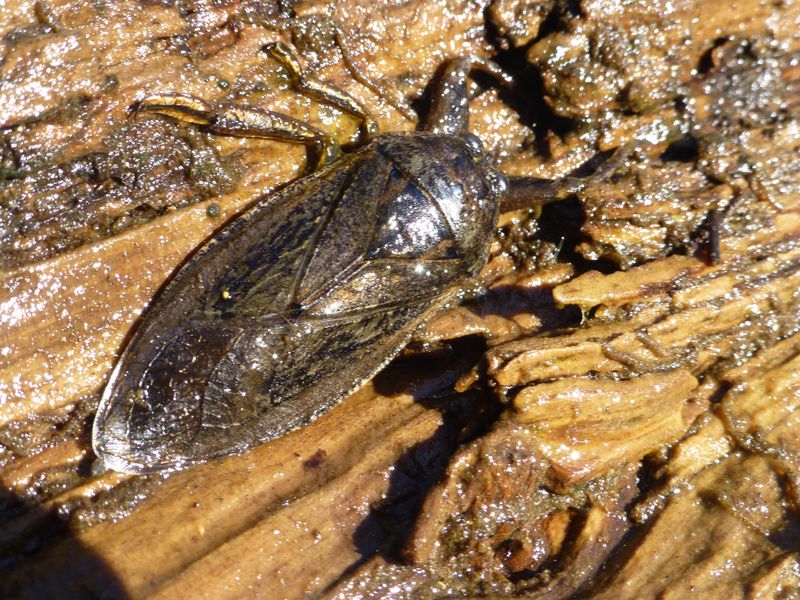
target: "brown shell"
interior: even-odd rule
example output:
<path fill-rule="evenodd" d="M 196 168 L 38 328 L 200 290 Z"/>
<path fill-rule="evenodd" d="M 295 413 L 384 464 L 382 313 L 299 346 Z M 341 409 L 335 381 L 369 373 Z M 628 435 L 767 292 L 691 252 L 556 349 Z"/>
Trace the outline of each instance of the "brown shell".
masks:
<path fill-rule="evenodd" d="M 237 453 L 311 422 L 374 374 L 401 349 L 415 328 L 450 299 L 461 283 L 484 264 L 498 209 L 498 190 L 474 151 L 458 138 L 421 133 L 381 135 L 364 149 L 261 200 L 210 240 L 182 267 L 149 308 L 108 383 L 94 425 L 93 440 L 96 453 L 115 470 L 138 472 L 181 467 L 214 457 Z"/>

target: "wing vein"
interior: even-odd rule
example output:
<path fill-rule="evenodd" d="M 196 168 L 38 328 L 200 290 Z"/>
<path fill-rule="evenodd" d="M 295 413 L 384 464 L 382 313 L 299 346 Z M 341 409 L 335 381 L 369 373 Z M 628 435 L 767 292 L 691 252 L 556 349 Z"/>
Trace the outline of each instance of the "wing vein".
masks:
<path fill-rule="evenodd" d="M 391 156 L 387 156 L 392 166 L 419 189 L 429 200 L 441 218 L 447 228 L 452 239 L 456 239 L 454 227 L 447 215 L 434 195 L 415 177 L 398 163 L 391 158 Z"/>
<path fill-rule="evenodd" d="M 305 276 L 318 244 L 318 242 L 327 226 L 330 222 L 336 209 L 339 205 L 345 192 L 351 184 L 353 178 L 351 170 L 347 175 L 342 182 L 335 197 L 331 202 L 317 226 L 310 237 L 308 244 L 308 248 L 305 253 L 289 289 L 288 302 L 289 307 L 296 305 L 298 291 Z"/>

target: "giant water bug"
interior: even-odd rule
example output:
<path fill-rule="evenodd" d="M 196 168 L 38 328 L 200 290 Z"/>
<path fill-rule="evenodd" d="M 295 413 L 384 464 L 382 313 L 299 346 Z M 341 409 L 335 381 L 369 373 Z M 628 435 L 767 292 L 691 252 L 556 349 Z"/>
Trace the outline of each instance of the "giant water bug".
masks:
<path fill-rule="evenodd" d="M 614 157 L 588 178 L 551 180 L 505 177 L 484 155 L 479 139 L 468 132 L 467 75 L 475 68 L 511 83 L 495 64 L 475 57 L 452 59 L 443 68 L 434 89 L 428 118 L 418 132 L 379 134 L 374 120 L 351 96 L 306 76 L 287 46 L 276 42 L 265 51 L 287 69 L 296 90 L 360 118 L 364 140 L 358 149 L 342 154 L 331 136 L 292 117 L 243 105 L 213 104 L 179 93 L 146 96 L 136 107 L 202 126 L 214 134 L 276 138 L 308 145 L 310 174 L 259 200 L 204 244 L 177 272 L 150 305 L 119 360 L 105 390 L 94 424 L 93 449 L 109 468 L 130 473 L 176 468 L 239 452 L 308 424 L 374 375 L 401 350 L 419 325 L 442 308 L 485 264 L 500 210 L 561 198 L 614 169 Z"/>

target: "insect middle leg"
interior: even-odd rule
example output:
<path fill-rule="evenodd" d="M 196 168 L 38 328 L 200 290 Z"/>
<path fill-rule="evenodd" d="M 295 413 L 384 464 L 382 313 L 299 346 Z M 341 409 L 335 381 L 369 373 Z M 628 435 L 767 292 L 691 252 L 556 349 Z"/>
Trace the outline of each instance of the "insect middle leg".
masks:
<path fill-rule="evenodd" d="M 264 47 L 264 51 L 272 58 L 281 64 L 288 72 L 292 86 L 297 92 L 339 109 L 361 121 L 362 135 L 361 143 L 365 143 L 378 134 L 378 127 L 376 122 L 368 112 L 351 96 L 345 92 L 329 85 L 311 78 L 306 75 L 296 57 L 286 45 L 281 42 L 274 42 Z"/>
<path fill-rule="evenodd" d="M 297 37 L 301 40 L 312 37 L 316 44 L 318 40 L 329 41 L 339 49 L 344 64 L 353 78 L 391 106 L 411 122 L 416 122 L 417 116 L 407 103 L 397 97 L 396 91 L 391 91 L 381 84 L 373 79 L 357 64 L 350 47 L 351 37 L 334 18 L 319 14 L 308 14 L 310 15 L 279 18 L 275 25 L 276 29 L 291 30 L 293 38 Z"/>

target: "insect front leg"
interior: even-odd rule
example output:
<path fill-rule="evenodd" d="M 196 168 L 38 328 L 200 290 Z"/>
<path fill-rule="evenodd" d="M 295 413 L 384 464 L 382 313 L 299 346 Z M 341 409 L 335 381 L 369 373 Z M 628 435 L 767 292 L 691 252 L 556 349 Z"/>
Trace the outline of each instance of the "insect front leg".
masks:
<path fill-rule="evenodd" d="M 437 134 L 457 136 L 479 147 L 480 141 L 468 132 L 469 115 L 467 81 L 470 72 L 477 69 L 493 76 L 506 87 L 511 87 L 514 81 L 496 64 L 483 58 L 471 56 L 454 59 L 445 64 L 434 89 L 430 112 L 423 129 Z M 593 183 L 605 179 L 618 169 L 637 144 L 632 143 L 619 148 L 587 177 L 568 176 L 554 180 L 531 177 L 510 177 L 508 191 L 502 201 L 501 210 L 505 211 L 531 207 L 562 199 L 583 189 Z"/>
<path fill-rule="evenodd" d="M 423 129 L 430 132 L 445 135 L 452 135 L 466 139 L 468 134 L 468 120 L 469 115 L 467 85 L 467 79 L 470 72 L 475 69 L 483 71 L 493 76 L 505 85 L 511 86 L 512 82 L 511 78 L 494 63 L 481 57 L 469 56 L 454 59 L 445 64 L 434 89 L 430 112 Z"/>
<path fill-rule="evenodd" d="M 501 204 L 501 211 L 508 211 L 529 208 L 540 207 L 551 202 L 561 200 L 584 189 L 590 185 L 604 180 L 616 172 L 636 147 L 638 143 L 630 143 L 617 148 L 611 155 L 588 175 L 582 177 L 570 175 L 556 179 L 548 179 L 525 176 L 510 176 L 508 191 Z M 596 157 L 588 162 L 596 163 Z"/>
<path fill-rule="evenodd" d="M 146 111 L 166 115 L 181 121 L 204 126 L 212 133 L 216 134 L 281 140 L 305 144 L 309 150 L 308 171 L 313 171 L 330 162 L 340 154 L 339 146 L 333 138 L 324 132 L 308 124 L 283 114 L 244 105 L 222 103 L 214 105 L 194 96 L 180 94 L 169 93 L 146 96 L 133 107 L 136 112 Z"/>

